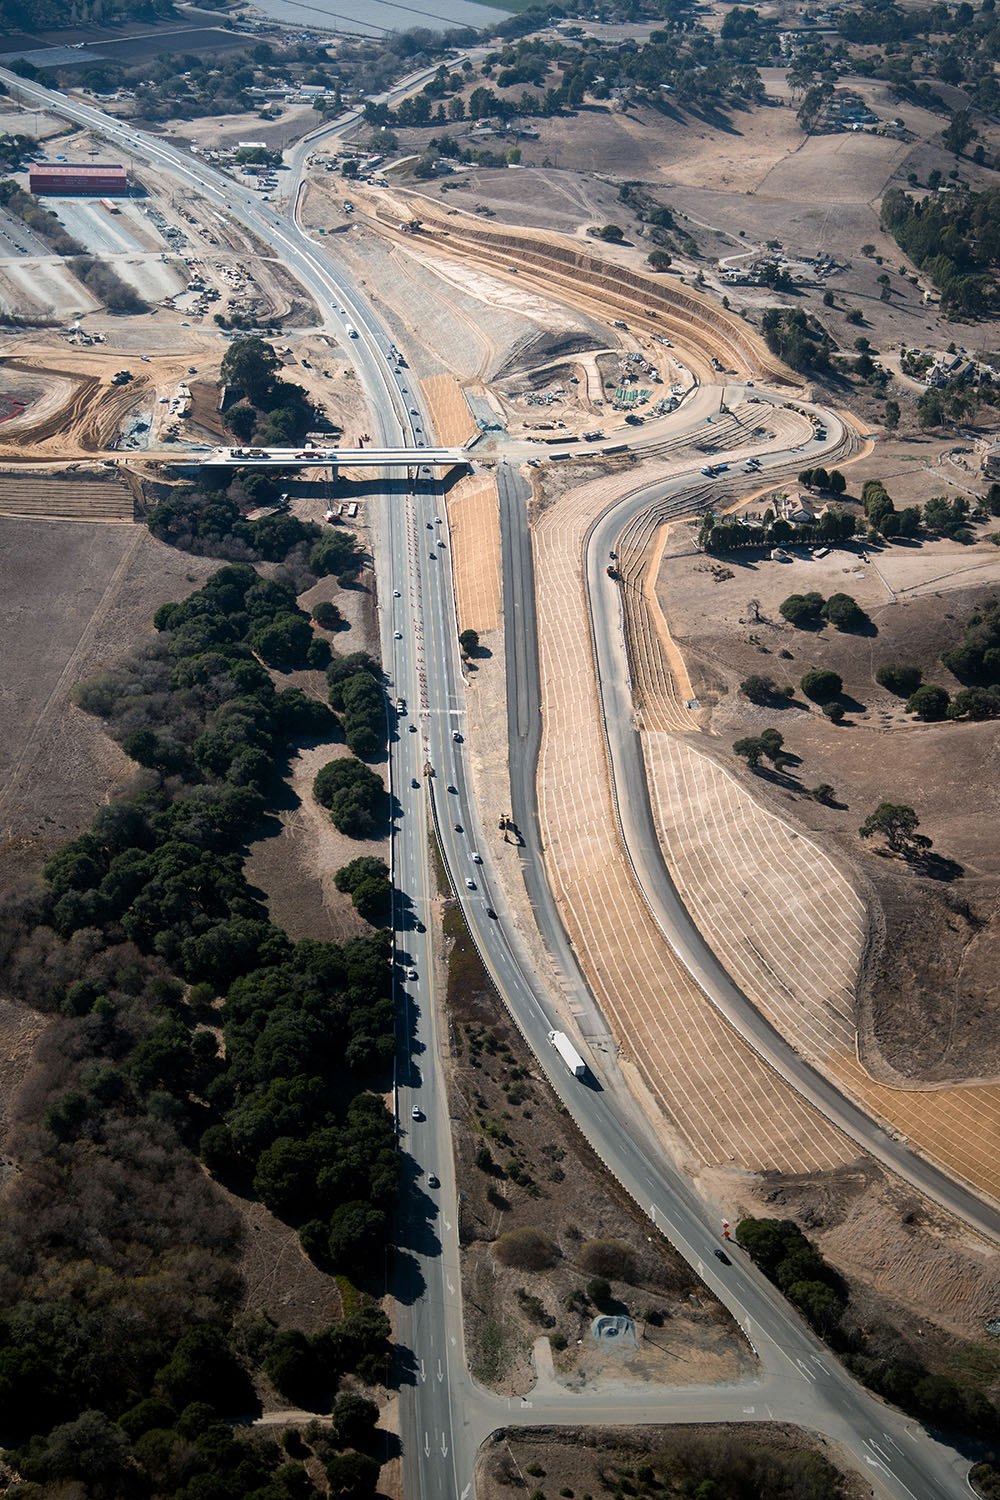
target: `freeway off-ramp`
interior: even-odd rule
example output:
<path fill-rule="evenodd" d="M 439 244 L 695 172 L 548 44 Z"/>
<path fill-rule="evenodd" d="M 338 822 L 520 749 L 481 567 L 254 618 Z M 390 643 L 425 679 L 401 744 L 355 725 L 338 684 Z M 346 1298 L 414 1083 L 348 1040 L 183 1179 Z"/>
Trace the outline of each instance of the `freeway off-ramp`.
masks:
<path fill-rule="evenodd" d="M 937 1500 L 967 1494 L 964 1459 L 861 1390 L 765 1279 L 739 1257 L 723 1271 L 711 1255 L 717 1243 L 715 1222 L 659 1148 L 623 1083 L 611 1051 L 594 1064 L 599 1089 L 586 1089 L 555 1062 L 546 1034 L 560 1020 L 512 926 L 485 913 L 499 890 L 467 778 L 462 748 L 451 736 L 463 724 L 464 692 L 456 639 L 449 549 L 438 542 L 437 500 L 427 493 L 411 496 L 404 507 L 382 503 L 377 516 L 383 659 L 395 693 L 406 697 L 413 733 L 403 719 L 390 745 L 390 775 L 395 811 L 392 851 L 398 903 L 400 959 L 418 973 L 399 996 L 409 1041 L 397 1088 L 407 1165 L 412 1170 L 397 1275 L 399 1342 L 413 1353 L 409 1384 L 403 1386 L 402 1434 L 407 1494 L 429 1500 L 470 1494 L 478 1444 L 497 1423 L 781 1419 L 821 1432 L 839 1444 L 880 1492 L 904 1500 Z M 598 1154 L 737 1318 L 762 1361 L 762 1379 L 744 1386 L 658 1394 L 648 1403 L 576 1396 L 544 1386 L 525 1403 L 508 1403 L 477 1388 L 467 1370 L 463 1342 L 456 1202 L 447 1101 L 436 1036 L 437 995 L 430 918 L 436 893 L 427 840 L 428 801 L 434 804 L 443 847 L 476 942 L 505 1002 L 567 1107 Z M 299 226 L 195 159 L 68 98 L 0 70 L 12 94 L 50 107 L 185 181 L 270 243 L 316 298 L 327 323 L 350 320 L 359 331 L 351 352 L 373 406 L 373 425 L 381 445 L 414 445 L 415 427 L 387 351 L 390 341 L 350 278 L 330 265 Z M 531 583 L 522 530 L 504 571 L 514 587 L 521 658 L 530 665 L 532 623 L 516 592 Z M 531 697 L 513 703 L 523 742 L 518 769 L 523 796 L 531 752 Z M 509 522 L 516 525 L 517 484 L 501 470 L 501 494 Z M 608 689 L 615 679 L 617 645 L 606 631 L 604 681 Z M 314 132 L 312 139 L 344 129 L 357 115 Z M 442 1181 L 433 1193 L 422 1185 L 431 1171 Z M 557 967 L 566 958 L 565 943 L 553 942 Z M 469 863 L 473 847 L 483 851 L 483 866 Z M 583 988 L 579 974 L 568 970 L 568 984 Z M 545 883 L 537 864 L 530 878 Z M 700 483 L 694 472 L 679 483 Z"/>

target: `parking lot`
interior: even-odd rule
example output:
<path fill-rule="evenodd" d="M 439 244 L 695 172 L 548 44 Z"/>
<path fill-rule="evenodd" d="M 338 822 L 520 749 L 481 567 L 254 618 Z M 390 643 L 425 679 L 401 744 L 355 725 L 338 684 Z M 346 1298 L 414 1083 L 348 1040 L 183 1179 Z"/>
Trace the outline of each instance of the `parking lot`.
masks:
<path fill-rule="evenodd" d="M 138 251 L 144 248 L 119 219 L 102 208 L 99 201 L 79 198 L 47 198 L 44 204 L 55 213 L 67 230 L 87 251 L 93 254 Z"/>

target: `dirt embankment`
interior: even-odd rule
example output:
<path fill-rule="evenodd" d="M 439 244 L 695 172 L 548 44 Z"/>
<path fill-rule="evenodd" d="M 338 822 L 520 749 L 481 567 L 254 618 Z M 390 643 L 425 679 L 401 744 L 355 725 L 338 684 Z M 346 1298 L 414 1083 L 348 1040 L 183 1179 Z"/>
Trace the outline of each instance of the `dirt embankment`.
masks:
<path fill-rule="evenodd" d="M 708 379 L 713 378 L 708 356 L 715 356 L 724 368 L 780 383 L 800 385 L 802 381 L 771 355 L 761 339 L 739 320 L 706 298 L 672 284 L 602 260 L 584 250 L 578 243 L 550 235 L 528 234 L 503 227 L 492 229 L 459 215 L 440 216 L 426 202 L 407 201 L 407 217 L 421 217 L 420 247 L 476 261 L 502 273 L 541 277 L 550 296 L 555 290 L 564 302 L 625 321 L 648 332 L 668 334 Z M 372 202 L 372 221 L 383 233 L 400 236 L 398 203 Z"/>
<path fill-rule="evenodd" d="M 777 1493 L 770 1488 L 786 1476 L 780 1493 L 793 1493 L 797 1477 L 827 1478 L 827 1488 L 812 1491 L 842 1500 L 860 1500 L 871 1493 L 868 1483 L 845 1462 L 838 1470 L 836 1453 L 827 1443 L 789 1425 L 746 1422 L 703 1427 L 615 1428 L 539 1428 L 509 1427 L 494 1433 L 482 1450 L 477 1471 L 477 1494 L 484 1500 L 504 1500 L 533 1486 L 537 1495 L 587 1496 L 605 1494 L 732 1494 L 729 1481 L 737 1470 L 742 1477 L 755 1474 L 762 1487 L 740 1488 L 740 1494 Z M 684 1489 L 675 1489 L 673 1481 L 683 1481 Z"/>

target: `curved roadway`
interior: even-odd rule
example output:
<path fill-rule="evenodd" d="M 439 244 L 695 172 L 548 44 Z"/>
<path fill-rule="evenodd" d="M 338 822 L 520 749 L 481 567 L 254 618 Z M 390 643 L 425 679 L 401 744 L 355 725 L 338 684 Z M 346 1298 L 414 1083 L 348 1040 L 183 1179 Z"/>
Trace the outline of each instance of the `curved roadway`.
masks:
<path fill-rule="evenodd" d="M 385 668 L 408 708 L 392 731 L 389 766 L 394 805 L 393 863 L 398 897 L 400 964 L 403 1006 L 410 1042 L 399 1080 L 399 1111 L 408 1128 L 405 1162 L 414 1176 L 402 1232 L 399 1337 L 413 1353 L 409 1384 L 404 1384 L 402 1435 L 408 1494 L 427 1500 L 470 1495 L 476 1453 L 483 1438 L 501 1421 L 789 1420 L 826 1434 L 840 1444 L 881 1493 L 903 1500 L 936 1500 L 968 1494 L 963 1458 L 860 1389 L 768 1281 L 740 1257 L 724 1269 L 712 1255 L 718 1243 L 716 1223 L 653 1139 L 608 1053 L 593 1070 L 601 1088 L 586 1088 L 562 1068 L 546 1039 L 558 1017 L 513 929 L 485 913 L 496 881 L 467 778 L 460 740 L 464 703 L 447 539 L 440 536 L 433 493 L 383 504 L 385 559 L 379 558 Z M 657 1395 L 648 1406 L 589 1399 L 540 1387 L 528 1402 L 506 1402 L 474 1385 L 464 1359 L 455 1189 L 448 1112 L 439 1053 L 430 915 L 438 895 L 426 838 L 429 801 L 442 831 L 442 847 L 474 938 L 501 995 L 571 1114 L 599 1155 L 739 1321 L 763 1363 L 764 1377 L 744 1386 Z M 315 296 L 327 319 L 349 318 L 360 331 L 350 350 L 373 405 L 373 421 L 383 443 L 415 441 L 406 374 L 387 358 L 388 338 L 348 275 L 332 268 L 302 230 L 200 162 L 89 107 L 0 69 L 12 94 L 59 112 L 176 175 L 268 241 Z M 438 1174 L 442 1187 L 430 1191 L 424 1173 Z M 476 844 L 486 863 L 472 863 Z"/>

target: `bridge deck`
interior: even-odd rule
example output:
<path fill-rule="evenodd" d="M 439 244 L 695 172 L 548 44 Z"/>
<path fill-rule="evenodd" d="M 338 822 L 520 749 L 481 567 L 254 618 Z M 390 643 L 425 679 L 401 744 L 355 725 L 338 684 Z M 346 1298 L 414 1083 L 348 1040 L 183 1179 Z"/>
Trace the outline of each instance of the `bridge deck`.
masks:
<path fill-rule="evenodd" d="M 283 449 L 255 448 L 220 448 L 201 460 L 203 466 L 276 467 L 414 467 L 420 465 L 472 465 L 472 459 L 459 447 L 437 448 L 347 448 L 340 447 Z"/>

